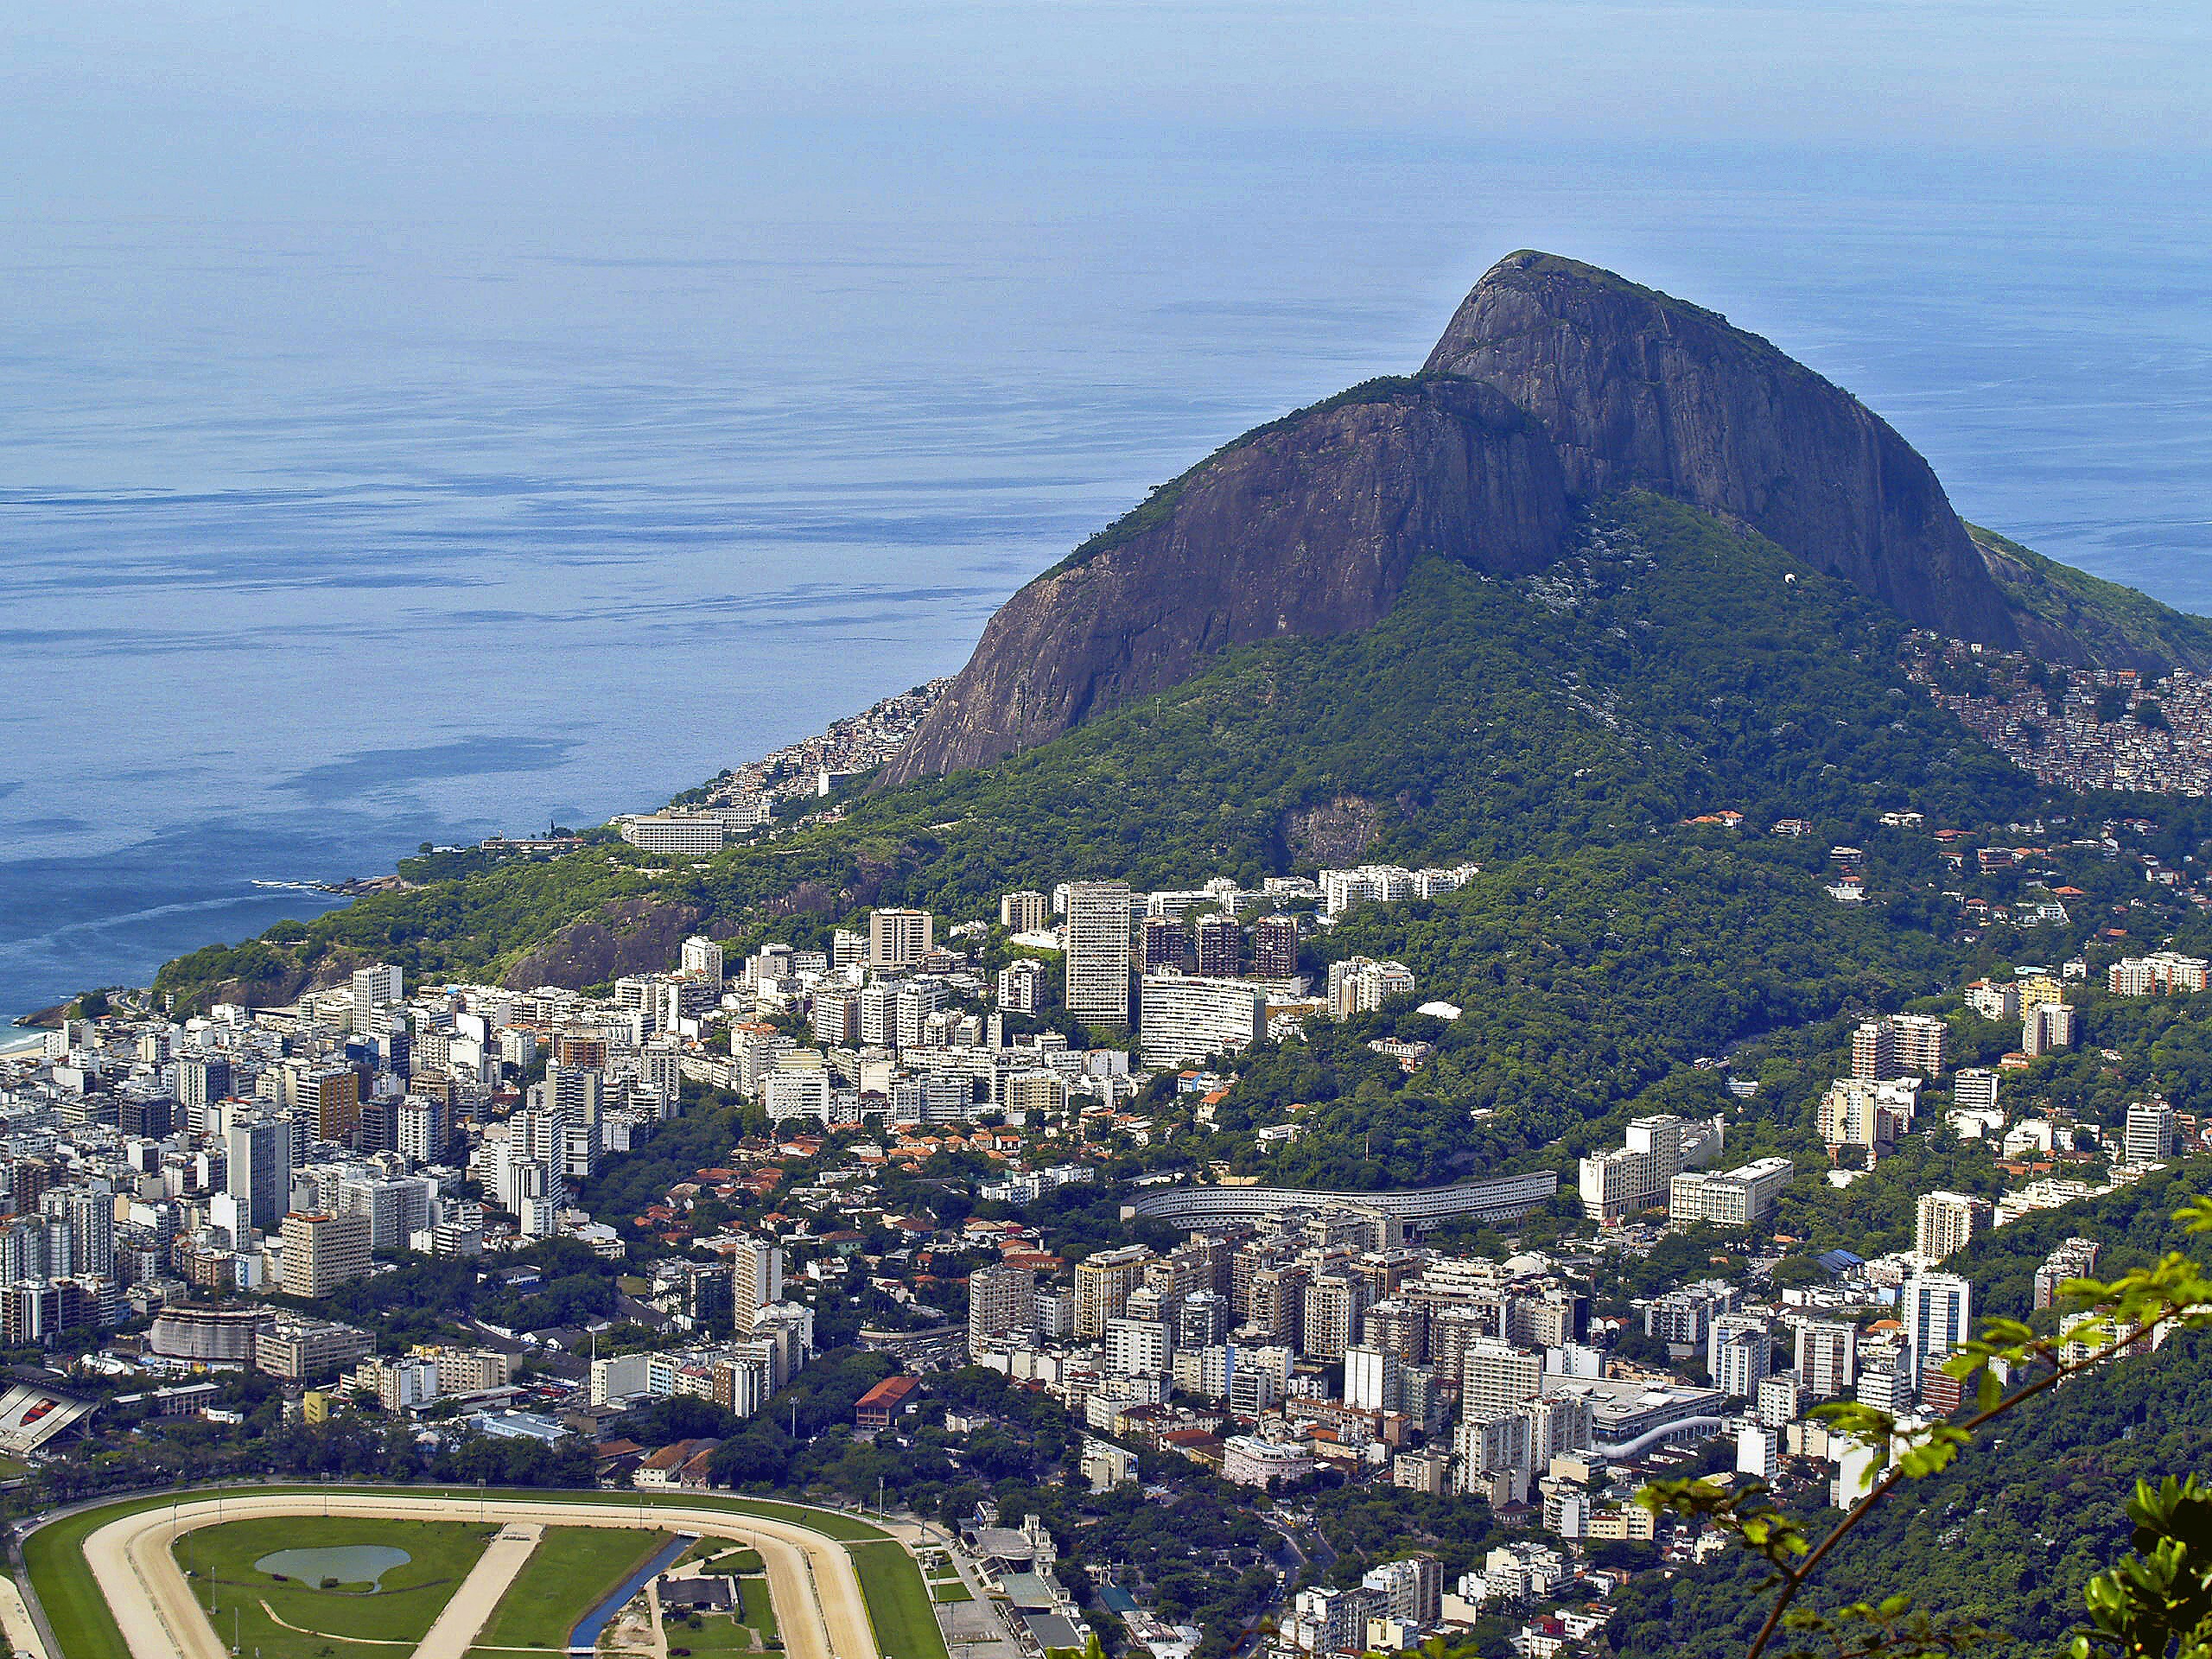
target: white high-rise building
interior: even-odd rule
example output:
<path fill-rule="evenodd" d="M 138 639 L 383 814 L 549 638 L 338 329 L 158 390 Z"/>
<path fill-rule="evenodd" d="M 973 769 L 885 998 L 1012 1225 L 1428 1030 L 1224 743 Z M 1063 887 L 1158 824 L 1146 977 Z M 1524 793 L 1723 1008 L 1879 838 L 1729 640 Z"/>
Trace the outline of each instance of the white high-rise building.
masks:
<path fill-rule="evenodd" d="M 2132 1103 L 2127 1111 L 2125 1131 L 2126 1160 L 2132 1165 L 2152 1163 L 2173 1157 L 2175 1152 L 2177 1121 L 2173 1108 L 2164 1101 Z"/>
<path fill-rule="evenodd" d="M 1767 1318 L 1752 1313 L 1725 1313 L 1713 1318 L 1708 1338 L 1708 1368 L 1714 1385 L 1730 1396 L 1756 1402 L 1759 1385 L 1772 1370 L 1772 1338 Z"/>
<path fill-rule="evenodd" d="M 752 1330 L 761 1311 L 784 1300 L 784 1253 L 781 1246 L 769 1238 L 749 1236 L 741 1240 L 732 1255 L 734 1319 L 740 1330 Z"/>
<path fill-rule="evenodd" d="M 683 973 L 702 979 L 719 989 L 725 979 L 724 951 L 720 944 L 702 935 L 694 935 L 684 941 L 681 948 L 680 969 Z"/>
<path fill-rule="evenodd" d="M 369 1031 L 375 1010 L 404 1002 L 404 971 L 395 964 L 379 963 L 354 969 L 352 980 L 351 1028 L 357 1033 Z"/>
<path fill-rule="evenodd" d="M 1045 972 L 1043 964 L 1033 957 L 1019 957 L 998 972 L 995 982 L 995 998 L 997 1007 L 1010 1012 L 1034 1014 L 1039 1006 Z"/>
<path fill-rule="evenodd" d="M 1964 1247 L 1974 1235 L 1989 1229 L 1993 1208 L 1989 1200 L 1968 1195 L 1941 1191 L 1921 1195 L 1916 1205 L 1916 1255 L 1923 1266 L 1933 1266 Z"/>
<path fill-rule="evenodd" d="M 1327 995 L 1331 1017 L 1340 1020 L 1378 1009 L 1392 997 L 1412 995 L 1417 987 L 1414 976 L 1401 963 L 1355 957 L 1330 963 L 1328 974 Z"/>
<path fill-rule="evenodd" d="M 1901 1299 L 1901 1312 L 1908 1349 L 1909 1375 L 1916 1384 L 1936 1370 L 1943 1358 L 1958 1348 L 1970 1334 L 1972 1290 L 1967 1280 L 1954 1274 L 1923 1274 L 1906 1282 Z"/>
<path fill-rule="evenodd" d="M 265 1232 L 276 1229 L 289 1207 L 294 1128 L 290 1121 L 272 1116 L 242 1112 L 232 1117 L 226 1134 L 225 1190 L 238 1200 L 245 1225 Z"/>
<path fill-rule="evenodd" d="M 2034 1007 L 2024 1015 L 2023 1051 L 2032 1058 L 2073 1045 L 2076 1039 L 2077 1016 L 2075 1008 L 2063 1002 L 2048 1002 Z"/>
<path fill-rule="evenodd" d="M 1400 1402 L 1400 1359 L 1395 1353 L 1378 1348 L 1353 1345 L 1344 1351 L 1344 1403 L 1355 1409 L 1380 1412 L 1397 1409 Z"/>
<path fill-rule="evenodd" d="M 1953 1078 L 1952 1090 L 1954 1107 L 1961 1109 L 1993 1111 L 1998 1108 L 1999 1080 L 1997 1073 L 1986 1069 L 1968 1068 L 1960 1070 Z"/>
<path fill-rule="evenodd" d="M 1067 982 L 1066 1001 L 1071 1015 L 1086 1024 L 1111 1029 L 1128 1027 L 1132 903 L 1130 889 L 1125 881 L 1071 883 L 1067 889 L 1067 919 L 1064 938 Z"/>
<path fill-rule="evenodd" d="M 1052 915 L 1051 900 L 1041 892 L 1024 890 L 1002 894 L 1000 909 L 1001 925 L 1014 933 L 1039 931 L 1049 925 Z"/>

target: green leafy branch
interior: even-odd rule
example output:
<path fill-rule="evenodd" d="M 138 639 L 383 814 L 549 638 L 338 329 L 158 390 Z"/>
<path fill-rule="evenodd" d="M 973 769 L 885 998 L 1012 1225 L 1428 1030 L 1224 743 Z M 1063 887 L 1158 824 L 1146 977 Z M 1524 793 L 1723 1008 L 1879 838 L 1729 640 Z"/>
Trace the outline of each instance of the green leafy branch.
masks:
<path fill-rule="evenodd" d="M 1967 1385 L 1975 1408 L 1964 1421 L 1902 1427 L 1894 1414 L 1859 1402 L 1832 1402 L 1813 1413 L 1835 1433 L 1872 1452 L 1865 1492 L 1822 1536 L 1770 1503 L 1764 1482 L 1725 1484 L 1708 1478 L 1650 1483 L 1636 1500 L 1655 1515 L 1671 1514 L 1713 1524 L 1770 1567 L 1776 1598 L 1745 1657 L 1761 1659 L 1780 1632 L 1822 1637 L 1846 1659 L 1878 1652 L 1910 1656 L 1956 1653 L 1987 1642 L 1993 1633 L 1969 1621 L 1941 1621 L 1911 1609 L 1905 1595 L 1821 1613 L 1794 1605 L 1823 1561 L 1901 1483 L 1925 1479 L 1949 1467 L 1985 1427 L 2073 1376 L 2177 1330 L 2212 1326 L 2212 1281 L 2190 1256 L 2177 1252 L 2113 1281 L 2069 1280 L 2058 1288 L 2060 1305 L 2075 1312 L 2054 1335 L 2040 1335 L 2018 1320 L 1994 1319 L 1943 1361 L 1942 1370 Z M 2212 1659 L 2205 1624 L 2212 1611 L 2212 1492 L 2191 1478 L 2186 1486 L 2140 1487 L 2128 1510 L 2137 1522 L 2138 1556 L 2096 1579 L 2088 1589 L 2092 1631 L 2075 1643 L 2075 1659 L 2111 1652 L 2126 1659 L 2165 1659 L 2170 1643 L 2181 1640 L 2180 1659 Z M 2196 1198 L 2172 1217 L 2190 1234 L 2212 1233 L 2212 1198 Z"/>

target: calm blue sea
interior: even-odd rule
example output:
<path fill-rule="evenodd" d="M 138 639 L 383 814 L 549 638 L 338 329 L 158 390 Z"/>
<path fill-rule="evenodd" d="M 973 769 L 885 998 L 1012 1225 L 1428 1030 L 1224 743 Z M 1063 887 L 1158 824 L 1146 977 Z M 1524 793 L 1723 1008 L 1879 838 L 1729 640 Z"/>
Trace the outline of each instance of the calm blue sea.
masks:
<path fill-rule="evenodd" d="M 1859 393 L 1931 456 L 1967 515 L 2178 605 L 2212 612 L 2212 280 L 2202 173 L 2158 157 L 2075 165 L 1804 154 L 1541 154 L 1389 139 L 927 130 L 820 132 L 558 124 L 14 130 L 0 120 L 14 164 L 0 184 L 0 1014 L 29 1009 L 318 906 L 251 880 L 375 874 L 417 845 L 635 809 L 962 661 L 994 605 L 1065 547 L 1213 444 L 1284 409 L 1419 361 L 1460 293 L 1497 255 L 1528 245 L 1588 257 L 1726 312 Z"/>

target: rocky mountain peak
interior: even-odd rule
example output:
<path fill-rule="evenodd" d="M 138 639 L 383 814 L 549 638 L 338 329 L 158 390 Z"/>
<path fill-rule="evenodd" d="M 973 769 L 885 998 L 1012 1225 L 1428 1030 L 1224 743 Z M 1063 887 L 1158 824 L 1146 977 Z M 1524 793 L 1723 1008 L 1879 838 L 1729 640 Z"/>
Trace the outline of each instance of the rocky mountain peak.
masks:
<path fill-rule="evenodd" d="M 1847 579 L 1914 622 L 1984 644 L 2018 645 L 2021 637 L 2005 601 L 1929 466 L 1894 429 L 1849 394 L 1719 315 L 1578 261 L 1525 249 L 1502 258 L 1473 286 L 1428 358 L 1423 372 L 1469 378 L 1491 385 L 1541 423 L 1554 444 L 1571 492 L 1584 498 L 1642 486 L 1749 524 L 1815 566 Z"/>

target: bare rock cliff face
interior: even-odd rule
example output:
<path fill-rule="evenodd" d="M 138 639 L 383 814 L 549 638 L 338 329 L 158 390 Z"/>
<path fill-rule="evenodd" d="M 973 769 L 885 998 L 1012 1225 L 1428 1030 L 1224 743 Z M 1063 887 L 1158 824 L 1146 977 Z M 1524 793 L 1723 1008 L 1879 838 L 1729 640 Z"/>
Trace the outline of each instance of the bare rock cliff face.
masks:
<path fill-rule="evenodd" d="M 1717 315 L 1559 256 L 1522 251 L 1498 263 L 1471 291 L 1427 360 L 1425 372 L 1464 376 L 1491 385 L 1542 423 L 1555 444 L 1572 491 L 1586 497 L 1638 485 L 1745 522 L 1815 567 L 1844 578 L 1912 621 L 1962 639 L 2014 647 L 2021 642 L 2012 613 L 1929 464 L 1888 425 L 1847 393 Z"/>
<path fill-rule="evenodd" d="M 1287 635 L 1321 636 L 1366 627 L 1387 612 L 1417 557 L 1440 552 L 1503 574 L 1533 571 L 1556 558 L 1571 505 L 1553 448 L 1534 424 L 1495 392 L 1469 381 L 1379 382 L 1252 434 L 1192 471 L 1058 568 L 1023 588 L 992 618 L 973 656 L 893 772 L 893 781 L 977 765 L 1058 736 L 1090 715 L 1182 682 L 1221 649 Z"/>
<path fill-rule="evenodd" d="M 2088 661 L 2082 639 L 2011 602 L 1923 459 L 1858 400 L 1722 317 L 1577 262 L 1524 251 L 1498 262 L 1464 301 L 1418 378 L 1375 382 L 1256 430 L 1192 470 L 1007 602 L 887 782 L 979 765 L 1058 736 L 1088 717 L 1187 679 L 1223 648 L 1285 636 L 1322 636 L 1366 627 L 1390 608 L 1415 558 L 1440 553 L 1497 574 L 1522 574 L 1554 561 L 1578 499 L 1645 486 L 1753 527 L 1814 566 L 1845 578 L 1913 622 L 1970 640 Z"/>

